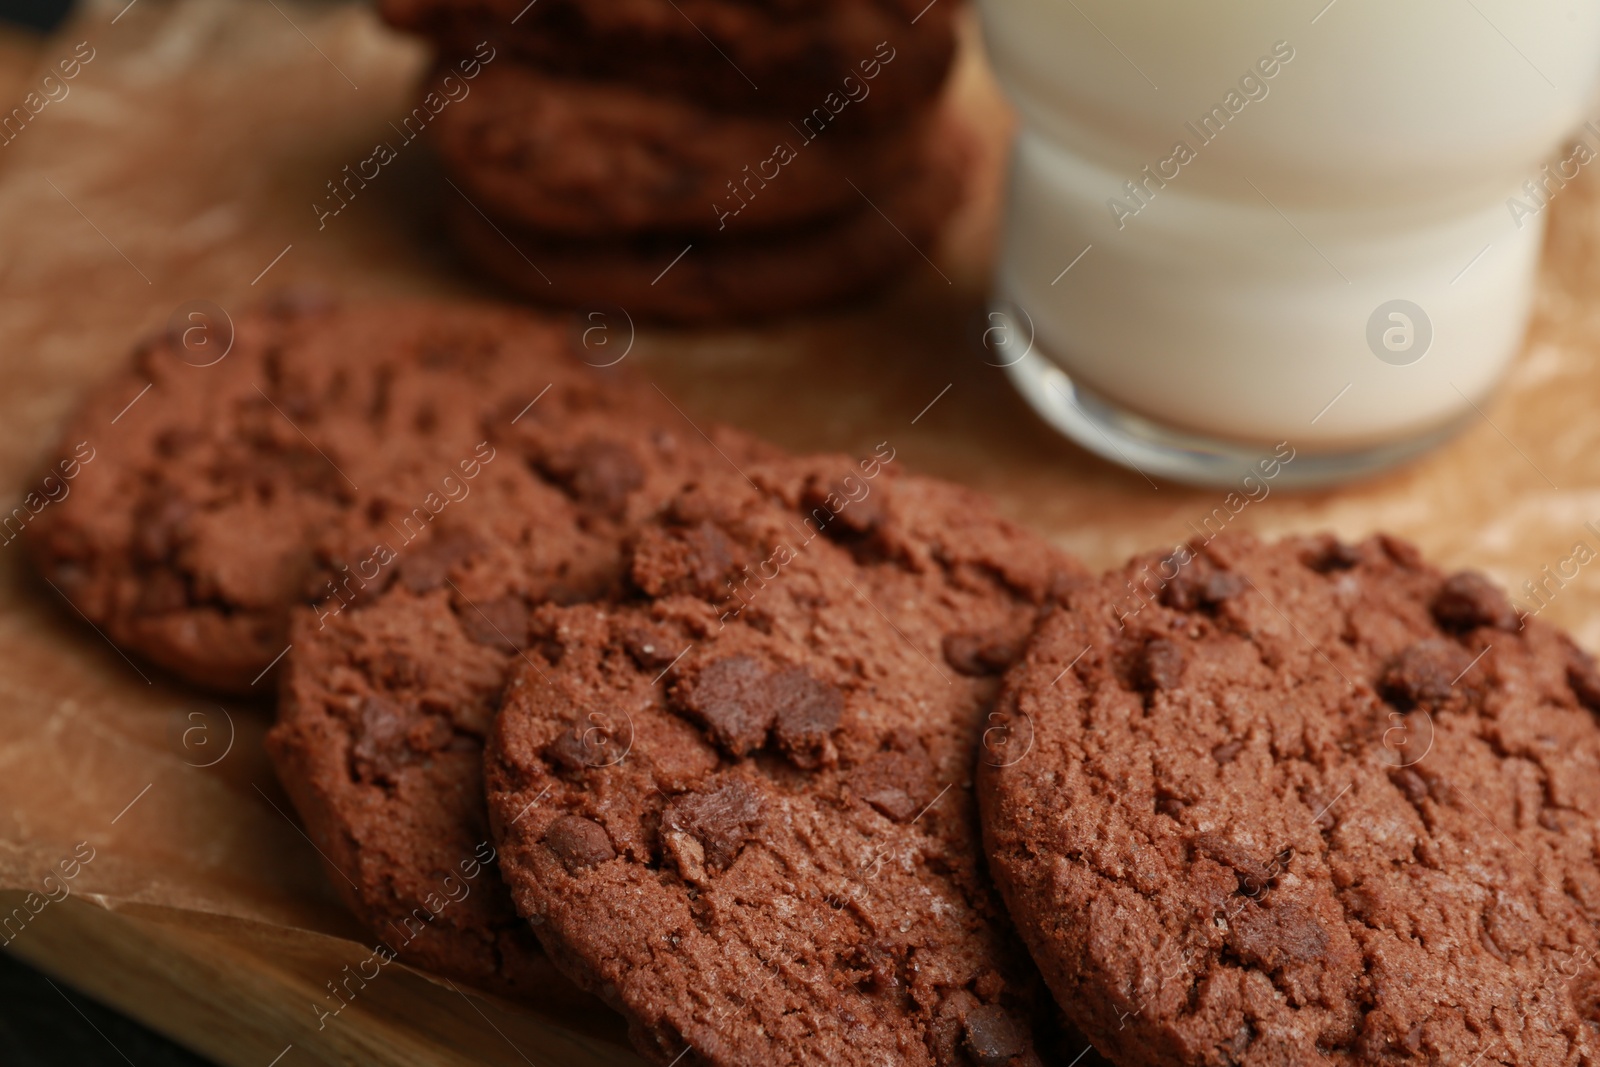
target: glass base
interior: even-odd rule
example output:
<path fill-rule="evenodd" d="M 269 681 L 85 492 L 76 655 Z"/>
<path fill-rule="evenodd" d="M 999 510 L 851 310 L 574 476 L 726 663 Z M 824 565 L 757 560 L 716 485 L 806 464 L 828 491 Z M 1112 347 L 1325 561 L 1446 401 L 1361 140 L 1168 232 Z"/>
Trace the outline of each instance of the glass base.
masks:
<path fill-rule="evenodd" d="M 1439 427 L 1403 440 L 1359 450 L 1311 453 L 1289 441 L 1293 458 L 1286 463 L 1271 445 L 1254 445 L 1204 436 L 1164 426 L 1119 406 L 1074 382 L 1061 368 L 1036 350 L 1004 367 L 1016 388 L 1046 422 L 1077 444 L 1104 459 L 1136 471 L 1149 480 L 1160 478 L 1197 486 L 1237 487 L 1246 475 L 1263 478 L 1262 460 L 1277 460 L 1279 472 L 1271 479 L 1276 487 L 1316 487 L 1366 477 L 1411 459 L 1450 439 L 1470 421 L 1471 411 Z"/>

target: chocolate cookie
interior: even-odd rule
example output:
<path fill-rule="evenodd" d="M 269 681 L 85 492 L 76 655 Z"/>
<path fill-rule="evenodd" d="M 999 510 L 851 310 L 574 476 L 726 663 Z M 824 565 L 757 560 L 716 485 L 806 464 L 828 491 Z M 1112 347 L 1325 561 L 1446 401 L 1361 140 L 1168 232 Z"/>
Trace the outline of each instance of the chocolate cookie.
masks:
<path fill-rule="evenodd" d="M 485 472 L 475 496 L 442 515 L 425 546 L 394 545 L 393 579 L 381 593 L 368 590 L 350 605 L 336 599 L 296 613 L 290 635 L 295 647 L 282 680 L 278 721 L 266 739 L 275 767 L 330 871 L 330 881 L 374 937 L 408 963 L 510 994 L 549 1002 L 572 988 L 554 972 L 515 912 L 495 866 L 483 798 L 481 742 L 499 703 L 508 668 L 528 653 L 530 611 L 545 600 L 567 601 L 619 590 L 624 579 L 622 542 L 664 499 L 709 468 L 750 461 L 768 450 L 733 432 L 712 427 L 715 449 L 668 408 L 669 420 L 572 418 L 542 401 L 522 418 L 504 447 L 516 454 Z"/>
<path fill-rule="evenodd" d="M 935 156 L 910 180 L 842 215 L 801 226 L 744 235 L 733 224 L 720 233 L 587 241 L 555 237 L 539 230 L 488 221 L 477 209 L 458 200 L 446 203 L 452 235 L 469 263 L 522 295 L 542 303 L 580 307 L 593 303 L 620 305 L 635 317 L 687 323 L 769 316 L 808 310 L 870 295 L 914 268 L 935 271 L 922 257 L 933 254 L 942 225 L 961 200 L 963 145 L 956 139 L 928 146 Z"/>
<path fill-rule="evenodd" d="M 1009 674 L 991 738 L 1009 742 L 980 763 L 979 794 L 991 867 L 1018 926 L 1063 1009 L 1113 1061 L 1127 1066 L 1211 1064 L 1577 1064 L 1600 1056 L 1600 886 L 1595 818 L 1600 814 L 1600 672 L 1562 632 L 1519 617 L 1495 585 L 1471 571 L 1444 577 L 1405 543 L 1382 535 L 1352 546 L 1322 536 L 1267 544 L 1230 536 L 1139 559 L 1071 597 L 1042 625 L 1024 661 Z"/>
<path fill-rule="evenodd" d="M 434 38 L 446 59 L 475 53 L 481 41 L 492 44 L 491 63 L 523 61 L 562 74 L 629 82 L 664 94 L 694 99 L 722 110 L 778 116 L 790 121 L 840 117 L 863 128 L 892 128 L 939 92 L 955 54 L 954 1 L 928 4 L 923 0 L 857 0 L 754 2 L 745 0 L 515 0 L 382 0 L 380 11 L 392 25 Z"/>
<path fill-rule="evenodd" d="M 1036 978 L 1011 936 L 983 871 L 971 784 L 973 757 L 998 677 L 1049 598 L 1083 577 L 1077 563 L 996 517 L 975 493 L 930 480 L 897 476 L 886 445 L 859 466 L 841 458 L 755 466 L 688 491 L 634 541 L 630 564 L 637 595 L 621 603 L 540 610 L 528 662 L 519 664 L 485 754 L 491 822 L 515 901 L 558 966 L 625 1014 L 641 1053 L 662 1064 L 1038 1064 Z"/>
<path fill-rule="evenodd" d="M 893 130 L 857 135 L 829 128 L 813 129 L 781 119 L 727 114 L 693 102 L 629 84 L 552 76 L 527 67 L 486 65 L 466 96 L 440 113 L 432 128 L 448 168 L 470 198 L 490 216 L 556 234 L 585 237 L 654 233 L 744 233 L 797 223 L 863 206 L 857 188 L 875 197 L 923 156 L 922 141 L 933 125 L 927 116 L 907 120 Z"/>
<path fill-rule="evenodd" d="M 343 307 L 287 300 L 225 324 L 170 332 L 139 345 L 131 366 L 93 393 L 63 433 L 62 455 L 86 441 L 99 455 L 72 483 L 70 495 L 44 509 L 24 532 L 43 574 L 114 643 L 200 684 L 231 691 L 271 691 L 264 673 L 288 647 L 288 614 L 292 605 L 351 600 L 366 586 L 390 580 L 396 563 L 374 548 L 388 542 L 399 556 L 429 541 L 437 516 L 457 508 L 494 472 L 519 462 L 518 437 L 540 424 L 534 416 L 634 420 L 643 412 L 676 417 L 653 390 L 579 361 L 571 326 L 485 305 L 432 305 L 415 301 Z M 583 587 L 587 578 L 575 573 L 551 581 Z"/>

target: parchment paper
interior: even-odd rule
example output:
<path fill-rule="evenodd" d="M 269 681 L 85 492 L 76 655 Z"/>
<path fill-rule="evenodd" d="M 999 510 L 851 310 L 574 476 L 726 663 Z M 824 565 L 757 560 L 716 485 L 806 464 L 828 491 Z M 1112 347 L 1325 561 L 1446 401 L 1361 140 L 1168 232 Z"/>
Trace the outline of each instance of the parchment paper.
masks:
<path fill-rule="evenodd" d="M 413 147 L 320 232 L 312 205 L 343 166 L 363 157 L 401 114 L 427 58 L 422 47 L 385 31 L 366 8 L 216 0 L 120 0 L 92 7 L 36 49 L 5 41 L 0 56 L 34 55 L 0 72 L 7 109 L 86 40 L 95 57 L 0 153 L 0 495 L 9 511 L 30 488 L 36 466 L 77 397 L 186 300 L 241 309 L 277 285 L 313 282 L 350 295 L 482 292 L 437 235 L 437 205 L 452 194 L 421 147 Z M 343 968 L 371 952 L 336 902 L 259 749 L 271 707 L 211 700 L 126 659 L 28 571 L 20 540 L 0 546 L 0 904 L 30 916 L 1 936 L 11 949 L 230 1064 L 377 1062 L 633 1063 L 617 1024 L 605 1017 L 553 1020 L 391 968 L 322 1030 L 312 1003 Z M 1011 515 L 1102 567 L 1142 548 L 1178 542 L 1222 507 L 1229 525 L 1270 533 L 1328 527 L 1352 538 L 1383 528 L 1416 540 L 1443 565 L 1481 567 L 1516 592 L 1600 537 L 1583 524 L 1600 519 L 1599 322 L 1591 297 L 1600 281 L 1600 194 L 1588 173 L 1556 198 L 1535 323 L 1522 355 L 1483 418 L 1447 447 L 1404 470 L 1340 491 L 1295 495 L 1277 490 L 1234 513 L 1223 491 L 1187 490 L 1107 466 L 1055 437 L 1024 408 L 977 343 L 1009 118 L 969 40 L 953 93 L 983 142 L 970 203 L 928 265 L 872 306 L 759 328 L 689 333 L 640 329 L 628 358 L 696 418 L 722 418 L 795 448 L 865 451 L 889 439 L 908 466 L 987 489 Z M 1600 566 L 1554 585 L 1542 613 L 1600 648 Z M 95 445 L 114 454 L 115 425 Z M 107 464 L 87 467 L 81 477 L 109 477 Z"/>

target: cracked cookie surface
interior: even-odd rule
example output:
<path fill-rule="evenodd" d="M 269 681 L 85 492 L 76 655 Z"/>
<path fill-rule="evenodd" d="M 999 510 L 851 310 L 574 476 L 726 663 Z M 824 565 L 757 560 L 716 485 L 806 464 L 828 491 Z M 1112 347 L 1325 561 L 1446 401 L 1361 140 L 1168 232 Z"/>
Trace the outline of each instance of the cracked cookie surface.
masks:
<path fill-rule="evenodd" d="M 678 418 L 648 386 L 583 363 L 571 324 L 483 304 L 410 302 L 335 303 L 301 294 L 235 317 L 226 355 L 213 354 L 228 339 L 215 323 L 208 348 L 193 347 L 190 331 L 162 333 L 137 347 L 131 366 L 91 393 L 63 434 L 61 452 L 88 440 L 99 454 L 72 483 L 70 495 L 45 509 L 24 533 L 40 571 L 116 644 L 198 684 L 226 691 L 270 693 L 272 667 L 287 648 L 290 609 L 314 603 L 337 607 L 389 582 L 452 516 L 494 495 L 514 497 L 535 480 L 567 485 L 565 507 L 594 510 L 581 493 L 604 490 L 604 457 L 583 453 L 589 428 L 655 416 L 661 425 Z M 582 587 L 588 578 L 548 572 L 548 585 Z M 559 445 L 542 427 L 555 415 L 565 438 Z M 537 464 L 537 480 L 506 469 L 520 464 Z"/>
<path fill-rule="evenodd" d="M 1560 631 L 1516 615 L 1502 592 L 1477 573 L 1439 574 L 1410 545 L 1382 535 L 1352 546 L 1321 536 L 1268 544 L 1230 535 L 1135 561 L 1069 596 L 1009 675 L 993 729 L 1011 745 L 1009 758 L 981 762 L 978 789 L 991 868 L 1017 925 L 1063 1010 L 1109 1056 L 1120 1064 L 1580 1064 L 1600 1056 L 1600 838 L 1600 735 L 1595 663 Z"/>
<path fill-rule="evenodd" d="M 971 785 L 974 754 L 1008 649 L 1017 649 L 1045 603 L 1085 574 L 1072 559 L 994 516 L 975 493 L 926 479 L 900 476 L 879 458 L 761 464 L 687 492 L 633 542 L 632 595 L 621 602 L 541 610 L 531 663 L 520 665 L 485 753 L 492 825 L 517 905 L 560 968 L 626 1015 L 639 1050 L 659 1063 L 1031 1065 L 1052 1054 L 1035 973 L 1012 936 L 983 868 Z"/>
<path fill-rule="evenodd" d="M 578 994 L 554 971 L 515 912 L 495 861 L 482 788 L 482 745 L 512 665 L 528 655 L 531 615 L 542 603 L 570 603 L 619 592 L 625 580 L 625 543 L 675 492 L 710 469 L 771 455 L 772 449 L 728 428 L 707 425 L 708 441 L 665 403 L 579 405 L 554 387 L 499 438 L 501 455 L 479 475 L 473 494 L 439 513 L 426 539 L 413 545 L 393 537 L 396 558 L 349 600 L 295 611 L 276 724 L 266 739 L 278 775 L 328 867 L 329 881 L 371 934 L 406 962 L 507 994 L 548 1003 Z"/>

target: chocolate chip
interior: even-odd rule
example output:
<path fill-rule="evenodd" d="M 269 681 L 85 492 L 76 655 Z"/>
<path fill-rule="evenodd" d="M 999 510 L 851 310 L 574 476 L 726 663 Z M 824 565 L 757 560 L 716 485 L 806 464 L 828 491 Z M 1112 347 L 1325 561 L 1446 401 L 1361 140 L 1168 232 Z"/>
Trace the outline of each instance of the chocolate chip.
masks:
<path fill-rule="evenodd" d="M 1249 850 L 1235 842 L 1218 834 L 1202 833 L 1190 838 L 1190 846 L 1194 855 L 1205 857 L 1233 870 L 1237 878 L 1240 892 L 1256 897 L 1286 868 L 1289 857 L 1280 854 L 1270 866 L 1258 860 Z"/>
<path fill-rule="evenodd" d="M 705 848 L 699 840 L 687 832 L 664 828 L 662 834 L 662 848 L 663 858 L 670 861 L 685 881 L 698 886 L 708 882 Z"/>
<path fill-rule="evenodd" d="M 981 657 L 985 635 L 980 632 L 961 632 L 944 635 L 941 643 L 944 656 L 951 667 L 963 674 L 978 676 L 994 673 Z"/>
<path fill-rule="evenodd" d="M 1389 664 L 1380 681 L 1380 689 L 1386 698 L 1402 709 L 1427 705 L 1436 705 L 1448 699 L 1454 682 L 1471 662 L 1471 658 L 1453 641 L 1431 638 L 1416 643 L 1406 649 Z"/>
<path fill-rule="evenodd" d="M 721 529 L 706 521 L 687 527 L 653 528 L 642 534 L 634 547 L 632 562 L 632 579 L 642 590 L 654 597 L 682 594 L 709 600 L 729 596 L 729 578 L 733 574 L 736 561 L 734 544 Z"/>
<path fill-rule="evenodd" d="M 829 737 L 839 724 L 843 708 L 842 696 L 837 688 L 817 680 L 803 669 L 793 668 L 772 676 L 766 684 L 772 704 L 777 708 L 775 734 L 779 747 L 796 766 L 809 769 L 822 765 L 829 750 Z"/>
<path fill-rule="evenodd" d="M 876 489 L 859 476 L 851 475 L 828 482 L 812 477 L 802 495 L 801 503 L 811 519 L 821 525 L 822 532 L 835 539 L 861 538 L 880 527 L 888 517 L 881 489 Z"/>
<path fill-rule="evenodd" d="M 581 505 L 605 515 L 619 517 L 625 510 L 629 495 L 644 484 L 644 470 L 629 448 L 617 442 L 591 438 L 545 459 L 541 468 Z"/>
<path fill-rule="evenodd" d="M 1229 571 L 1217 570 L 1205 578 L 1201 592 L 1201 597 L 1207 604 L 1216 605 L 1241 593 L 1246 586 L 1245 580 L 1239 575 Z"/>
<path fill-rule="evenodd" d="M 978 1067 L 1004 1067 L 1009 1061 L 1025 1052 L 1028 1044 L 1025 1032 L 1005 1010 L 998 1005 L 989 1004 L 976 1007 L 968 1011 L 963 1022 L 965 1047 Z"/>
<path fill-rule="evenodd" d="M 1161 590 L 1161 602 L 1167 606 L 1182 611 L 1193 611 L 1213 608 L 1228 599 L 1239 594 L 1245 588 L 1245 582 L 1240 576 L 1231 572 L 1217 569 L 1203 558 L 1194 560 L 1179 569 L 1177 573 Z"/>
<path fill-rule="evenodd" d="M 677 695 L 678 704 L 706 729 L 715 743 L 730 755 L 741 757 L 762 747 L 778 712 L 767 685 L 767 673 L 760 663 L 748 656 L 736 655 L 716 661 L 705 667 Z"/>
<path fill-rule="evenodd" d="M 380 696 L 369 696 L 362 700 L 362 743 L 383 744 L 405 733 L 406 711 L 393 701 Z"/>
<path fill-rule="evenodd" d="M 864 800 L 886 817 L 896 822 L 905 822 L 914 817 L 919 808 L 917 801 L 901 787 L 888 785 L 876 789 L 863 795 Z"/>
<path fill-rule="evenodd" d="M 657 671 L 671 664 L 683 649 L 673 649 L 673 643 L 666 635 L 643 628 L 634 628 L 627 631 L 622 638 L 623 645 L 635 662 L 642 670 Z"/>
<path fill-rule="evenodd" d="M 1432 614 L 1442 627 L 1449 630 L 1466 631 L 1481 627 L 1491 627 L 1512 632 L 1520 627 L 1520 619 L 1502 590 L 1482 574 L 1472 571 L 1462 571 L 1453 575 L 1444 582 L 1432 601 Z"/>
<path fill-rule="evenodd" d="M 706 729 L 712 741 L 729 754 L 739 758 L 765 746 L 769 731 L 775 730 L 778 747 L 797 766 L 810 770 L 828 761 L 831 750 L 830 738 L 840 721 L 844 701 L 838 689 L 814 678 L 801 668 L 794 668 L 772 673 L 750 656 L 736 655 L 712 663 L 674 691 L 675 704 Z"/>
<path fill-rule="evenodd" d="M 902 751 L 890 751 L 874 754 L 852 772 L 848 782 L 853 793 L 886 817 L 896 822 L 907 822 L 916 816 L 929 798 L 928 788 L 935 775 L 933 764 L 921 744 L 917 743 Z"/>
<path fill-rule="evenodd" d="M 618 762 L 631 748 L 633 739 L 631 719 L 623 712 L 615 710 L 594 710 L 572 724 L 547 745 L 544 752 L 546 758 L 565 770 L 572 771 L 609 766 Z"/>
<path fill-rule="evenodd" d="M 1152 692 L 1177 688 L 1181 683 L 1185 659 L 1182 648 L 1172 641 L 1164 638 L 1153 638 L 1143 646 L 1136 661 L 1132 675 L 1135 686 L 1146 692 Z"/>
<path fill-rule="evenodd" d="M 1272 971 L 1291 964 L 1305 963 L 1320 959 L 1328 947 L 1328 935 L 1311 910 L 1292 900 L 1273 903 L 1262 907 L 1246 907 L 1231 917 L 1226 942 L 1244 963 Z"/>
<path fill-rule="evenodd" d="M 1002 674 L 1023 654 L 1025 639 L 1010 631 L 996 630 L 958 632 L 945 635 L 942 641 L 943 653 L 948 663 L 958 672 L 971 676 Z"/>
<path fill-rule="evenodd" d="M 1233 761 L 1244 747 L 1242 741 L 1235 740 L 1216 746 L 1212 751 L 1213 758 L 1220 765 L 1225 765 Z"/>
<path fill-rule="evenodd" d="M 591 760 L 594 754 L 585 743 L 580 728 L 574 727 L 563 731 L 543 749 L 545 758 L 559 767 L 569 771 L 578 771 L 595 765 Z"/>
<path fill-rule="evenodd" d="M 1310 539 L 1310 544 L 1301 552 L 1301 560 L 1304 565 L 1320 574 L 1328 574 L 1338 571 L 1351 569 L 1362 561 L 1360 549 L 1327 534 Z"/>
<path fill-rule="evenodd" d="M 704 864 L 715 870 L 725 870 L 737 858 L 746 842 L 758 832 L 762 819 L 762 802 L 759 793 L 743 779 L 729 778 L 712 791 L 682 795 L 673 800 L 662 814 L 661 826 L 665 835 L 674 832 L 687 834 L 695 839 L 703 852 Z"/>
<path fill-rule="evenodd" d="M 1190 801 L 1172 791 L 1166 786 L 1157 781 L 1154 790 L 1154 809 L 1156 813 L 1177 820 L 1189 805 Z"/>
<path fill-rule="evenodd" d="M 518 596 L 506 596 L 462 605 L 457 608 L 457 617 L 463 631 L 470 640 L 509 653 L 519 650 L 527 643 L 529 616 L 527 605 Z"/>
<path fill-rule="evenodd" d="M 553 821 L 547 830 L 544 842 L 571 875 L 583 869 L 596 866 L 615 857 L 616 853 L 604 828 L 594 821 L 580 816 L 564 815 Z"/>
<path fill-rule="evenodd" d="M 1188 612 L 1198 610 L 1203 606 L 1202 591 L 1204 579 L 1188 570 L 1181 570 L 1161 588 L 1159 598 L 1162 604 L 1175 610 Z"/>
<path fill-rule="evenodd" d="M 359 705 L 360 735 L 351 753 L 356 775 L 360 780 L 388 779 L 398 770 L 414 760 L 407 744 L 408 717 L 405 709 L 393 701 L 377 696 L 366 696 Z"/>
<path fill-rule="evenodd" d="M 446 530 L 438 532 L 427 544 L 402 551 L 397 572 L 401 583 L 413 593 L 422 594 L 445 585 L 451 571 L 460 563 L 471 557 L 478 547 L 477 539 L 464 531 Z"/>

